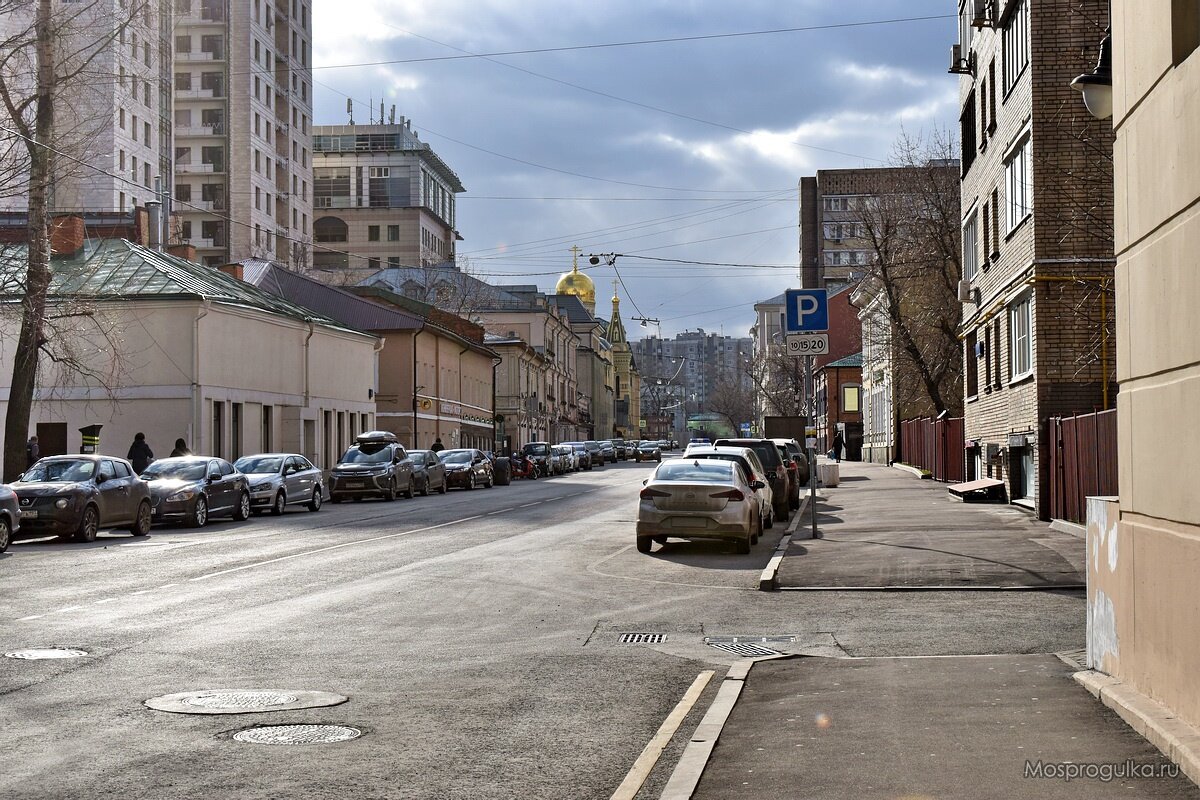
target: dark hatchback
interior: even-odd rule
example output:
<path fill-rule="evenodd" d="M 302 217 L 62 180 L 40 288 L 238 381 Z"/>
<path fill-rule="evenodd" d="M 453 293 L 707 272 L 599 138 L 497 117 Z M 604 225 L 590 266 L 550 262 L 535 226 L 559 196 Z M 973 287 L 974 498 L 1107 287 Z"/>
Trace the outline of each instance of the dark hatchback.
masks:
<path fill-rule="evenodd" d="M 15 493 L 10 487 L 0 484 L 0 553 L 4 552 L 11 543 L 13 535 L 19 530 L 20 522 L 19 502 Z"/>
<path fill-rule="evenodd" d="M 436 452 L 428 450 L 408 450 L 408 456 L 417 490 L 423 496 L 427 496 L 435 490 L 443 495 L 447 490 L 446 471 Z"/>
<path fill-rule="evenodd" d="M 445 467 L 448 486 L 472 489 L 480 486 L 491 488 L 494 484 L 492 463 L 479 449 L 456 449 L 439 452 L 439 458 Z"/>
<path fill-rule="evenodd" d="M 157 460 L 147 467 L 142 476 L 150 485 L 154 506 L 154 520 L 181 520 L 190 527 L 203 527 L 211 517 L 228 515 L 237 521 L 244 521 L 251 516 L 251 496 L 248 478 L 225 459 L 201 456 L 186 456 Z"/>
<path fill-rule="evenodd" d="M 43 458 L 30 467 L 12 486 L 18 498 L 20 509 L 20 526 L 24 533 L 48 533 L 87 542 L 94 541 L 100 528 L 125 527 L 135 536 L 148 535 L 151 525 L 151 493 L 147 483 L 134 474 L 130 462 L 117 457 L 94 455 L 65 455 Z"/>
<path fill-rule="evenodd" d="M 775 518 L 776 522 L 786 522 L 790 515 L 791 506 L 789 495 L 794 479 L 789 471 L 778 446 L 770 439 L 717 439 L 712 445 L 719 447 L 743 447 L 752 449 L 759 458 L 766 472 L 772 490 Z"/>

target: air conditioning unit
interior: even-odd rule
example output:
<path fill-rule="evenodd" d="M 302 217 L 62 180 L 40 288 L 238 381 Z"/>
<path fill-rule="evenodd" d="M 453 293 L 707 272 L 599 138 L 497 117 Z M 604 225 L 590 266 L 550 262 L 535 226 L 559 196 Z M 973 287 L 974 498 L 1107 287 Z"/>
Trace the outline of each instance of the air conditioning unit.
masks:
<path fill-rule="evenodd" d="M 975 28 L 995 27 L 995 4 L 994 0 L 973 0 L 973 12 L 971 26 Z"/>
<path fill-rule="evenodd" d="M 947 72 L 954 74 L 973 74 L 972 66 L 969 53 L 968 58 L 964 58 L 962 54 L 962 49 L 960 44 L 953 44 L 951 48 L 951 64 Z"/>
<path fill-rule="evenodd" d="M 959 303 L 966 303 L 971 302 L 972 296 L 972 287 L 970 279 L 962 279 L 958 282 L 957 289 L 957 295 Z"/>

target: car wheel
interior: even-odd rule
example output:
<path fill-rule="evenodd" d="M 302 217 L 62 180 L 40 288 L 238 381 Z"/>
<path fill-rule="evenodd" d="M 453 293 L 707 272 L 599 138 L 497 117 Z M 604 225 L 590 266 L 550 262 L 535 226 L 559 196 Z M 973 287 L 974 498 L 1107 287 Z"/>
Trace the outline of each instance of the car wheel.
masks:
<path fill-rule="evenodd" d="M 232 517 L 235 521 L 244 521 L 250 518 L 251 514 L 251 498 L 248 491 L 243 491 L 240 496 L 238 504 L 235 508 Z"/>
<path fill-rule="evenodd" d="M 494 478 L 493 474 L 489 473 L 486 482 L 483 487 L 488 489 L 493 488 L 494 484 Z"/>
<path fill-rule="evenodd" d="M 447 482 L 444 477 L 438 489 L 439 494 L 445 495 L 447 491 Z"/>
<path fill-rule="evenodd" d="M 271 508 L 271 514 L 275 516 L 279 516 L 284 514 L 286 506 L 286 496 L 284 491 L 280 490 L 275 496 Z"/>
<path fill-rule="evenodd" d="M 188 527 L 202 527 L 208 522 L 208 508 L 206 499 L 203 495 L 199 495 L 195 500 L 191 514 L 187 518 L 186 523 Z"/>
<path fill-rule="evenodd" d="M 397 497 L 397 491 L 394 478 L 391 478 L 386 489 L 383 494 L 383 499 L 386 501 L 394 501 Z"/>
<path fill-rule="evenodd" d="M 128 529 L 131 534 L 136 537 L 145 536 L 150 532 L 152 521 L 152 511 L 149 501 L 143 500 L 139 505 L 136 517 L 133 525 Z"/>
<path fill-rule="evenodd" d="M 0 517 L 0 554 L 7 550 L 11 542 L 12 536 L 12 530 L 11 525 L 6 517 Z"/>
<path fill-rule="evenodd" d="M 410 476 L 409 481 L 403 495 L 407 499 L 411 499 L 415 496 L 416 492 L 415 479 Z"/>
<path fill-rule="evenodd" d="M 748 555 L 751 551 L 751 538 L 748 534 L 747 538 L 739 539 L 735 542 L 736 548 L 736 553 L 739 555 Z"/>
<path fill-rule="evenodd" d="M 323 501 L 322 491 L 320 487 L 315 487 L 312 497 L 307 507 L 312 512 L 320 511 Z"/>
<path fill-rule="evenodd" d="M 85 509 L 78 529 L 76 535 L 77 540 L 83 542 L 91 542 L 95 541 L 98 531 L 98 511 L 94 506 L 88 505 Z"/>
<path fill-rule="evenodd" d="M 773 528 L 774 524 L 774 515 L 773 510 L 768 512 L 768 516 L 764 522 L 764 528 L 768 529 Z"/>
<path fill-rule="evenodd" d="M 469 472 L 465 487 L 468 490 L 472 490 L 476 488 L 476 477 L 474 472 Z"/>
<path fill-rule="evenodd" d="M 421 496 L 426 497 L 430 495 L 430 487 L 429 485 L 430 481 L 427 476 L 422 486 L 420 492 Z"/>
<path fill-rule="evenodd" d="M 636 545 L 638 553 L 649 553 L 651 550 L 652 539 L 649 537 L 638 536 L 636 540 Z"/>

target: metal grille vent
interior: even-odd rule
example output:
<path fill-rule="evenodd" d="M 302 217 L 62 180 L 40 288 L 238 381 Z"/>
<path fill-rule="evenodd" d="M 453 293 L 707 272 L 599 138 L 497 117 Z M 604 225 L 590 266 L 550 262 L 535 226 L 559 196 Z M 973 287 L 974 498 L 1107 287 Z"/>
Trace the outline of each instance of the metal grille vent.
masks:
<path fill-rule="evenodd" d="M 726 643 L 743 643 L 747 642 L 787 644 L 795 642 L 796 637 L 792 635 L 768 635 L 764 636 L 717 636 L 705 637 L 705 643 L 723 642 Z"/>
<path fill-rule="evenodd" d="M 759 644 L 747 642 L 735 642 L 707 641 L 706 644 L 711 647 L 739 655 L 745 657 L 755 657 L 781 655 L 780 652 L 763 646 Z"/>
<path fill-rule="evenodd" d="M 667 641 L 667 635 L 659 633 L 625 633 L 620 635 L 619 644 L 660 644 Z"/>
<path fill-rule="evenodd" d="M 361 736 L 361 731 L 347 726 L 301 724 L 297 725 L 267 726 L 252 728 L 234 733 L 233 739 L 247 743 L 277 745 L 298 745 L 332 743 L 352 740 Z"/>

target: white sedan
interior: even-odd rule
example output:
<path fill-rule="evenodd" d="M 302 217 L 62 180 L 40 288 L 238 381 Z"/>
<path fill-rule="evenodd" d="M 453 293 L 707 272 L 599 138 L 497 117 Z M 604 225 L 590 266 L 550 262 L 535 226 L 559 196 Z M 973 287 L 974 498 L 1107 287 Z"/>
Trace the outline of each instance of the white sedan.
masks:
<path fill-rule="evenodd" d="M 740 465 L 730 461 L 680 459 L 661 463 L 644 483 L 640 496 L 636 527 L 637 550 L 643 553 L 650 552 L 652 540 L 662 544 L 669 538 L 732 541 L 740 554 L 747 554 L 762 532 L 763 522 L 755 493 L 761 481 L 749 481 Z"/>

